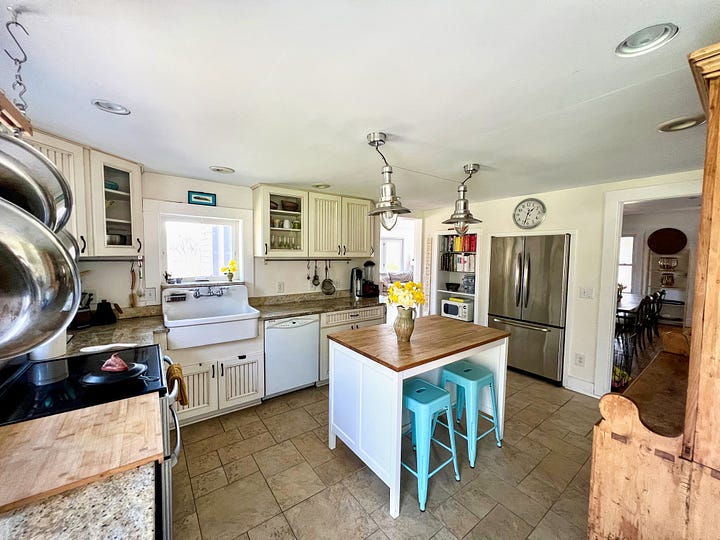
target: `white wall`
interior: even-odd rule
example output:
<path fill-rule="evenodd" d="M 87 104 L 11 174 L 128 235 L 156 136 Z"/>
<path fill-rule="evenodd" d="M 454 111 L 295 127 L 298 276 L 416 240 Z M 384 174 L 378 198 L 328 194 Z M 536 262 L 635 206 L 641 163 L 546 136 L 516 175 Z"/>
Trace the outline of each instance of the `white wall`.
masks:
<path fill-rule="evenodd" d="M 544 222 L 531 232 L 539 234 L 572 233 L 565 357 L 565 385 L 569 388 L 589 394 L 593 393 L 596 380 L 595 366 L 597 350 L 598 314 L 602 259 L 611 255 L 616 246 L 603 246 L 605 194 L 610 191 L 657 185 L 661 186 L 695 181 L 702 178 L 702 171 L 660 176 L 529 195 L 543 200 L 547 208 L 547 216 Z M 522 235 L 523 231 L 514 225 L 512 218 L 513 209 L 524 196 L 497 200 L 471 203 L 471 210 L 475 217 L 481 220 L 483 252 L 489 253 L 490 237 L 494 235 Z M 424 226 L 426 238 L 436 231 L 445 229 L 441 222 L 451 214 L 452 208 L 427 212 Z M 478 279 L 479 305 L 478 312 L 487 316 L 487 300 L 489 259 L 482 263 Z M 578 294 L 579 287 L 589 287 L 593 289 L 593 299 L 579 299 Z M 573 360 L 575 353 L 585 354 L 585 366 L 576 365 Z"/>

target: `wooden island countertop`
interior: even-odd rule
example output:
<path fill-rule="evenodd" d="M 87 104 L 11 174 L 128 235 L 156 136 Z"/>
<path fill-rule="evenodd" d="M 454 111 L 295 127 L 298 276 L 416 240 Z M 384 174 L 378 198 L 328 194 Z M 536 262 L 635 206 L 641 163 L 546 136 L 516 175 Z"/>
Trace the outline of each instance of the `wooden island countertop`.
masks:
<path fill-rule="evenodd" d="M 506 338 L 511 333 L 467 322 L 459 321 L 436 315 L 426 316 L 415 319 L 415 328 L 409 343 L 398 343 L 392 324 L 378 325 L 330 334 L 328 338 L 393 370 L 399 372 L 428 363 L 437 359 Z"/>

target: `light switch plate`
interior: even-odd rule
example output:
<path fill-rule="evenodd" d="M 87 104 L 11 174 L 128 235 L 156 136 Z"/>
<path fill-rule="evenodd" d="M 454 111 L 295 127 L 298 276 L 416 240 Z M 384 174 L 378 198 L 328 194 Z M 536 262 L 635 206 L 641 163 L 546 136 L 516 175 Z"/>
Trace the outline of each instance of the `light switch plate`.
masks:
<path fill-rule="evenodd" d="M 579 298 L 586 299 L 593 299 L 594 295 L 594 289 L 591 287 L 580 287 L 579 290 Z"/>

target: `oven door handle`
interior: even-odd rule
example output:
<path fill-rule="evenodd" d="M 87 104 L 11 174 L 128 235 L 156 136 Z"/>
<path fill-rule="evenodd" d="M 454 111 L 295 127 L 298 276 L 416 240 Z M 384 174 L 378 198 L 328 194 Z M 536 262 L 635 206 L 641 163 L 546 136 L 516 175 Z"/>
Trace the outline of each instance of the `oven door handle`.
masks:
<path fill-rule="evenodd" d="M 181 437 L 179 419 L 175 410 L 172 404 L 168 406 L 174 422 L 176 434 L 176 443 L 172 453 L 170 457 L 171 463 L 172 468 L 177 464 L 179 456 L 181 449 Z"/>
<path fill-rule="evenodd" d="M 179 393 L 180 387 L 176 382 L 173 386 L 172 392 L 168 396 L 170 403 L 174 403 L 176 400 Z M 163 356 L 163 361 L 169 365 L 173 365 L 174 363 L 170 357 L 166 355 Z"/>

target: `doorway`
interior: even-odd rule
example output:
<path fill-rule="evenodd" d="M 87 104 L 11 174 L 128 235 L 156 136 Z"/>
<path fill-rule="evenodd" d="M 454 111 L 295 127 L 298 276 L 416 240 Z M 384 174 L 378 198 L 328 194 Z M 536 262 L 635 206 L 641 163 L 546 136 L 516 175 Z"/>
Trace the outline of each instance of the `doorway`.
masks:
<path fill-rule="evenodd" d="M 399 217 L 396 224 L 390 232 L 381 227 L 380 234 L 379 267 L 380 293 L 381 297 L 386 297 L 389 286 L 396 281 L 403 283 L 409 281 L 420 282 L 421 276 L 420 259 L 421 255 L 422 219 L 403 217 Z M 394 321 L 396 314 L 396 307 L 387 304 L 387 321 Z"/>

